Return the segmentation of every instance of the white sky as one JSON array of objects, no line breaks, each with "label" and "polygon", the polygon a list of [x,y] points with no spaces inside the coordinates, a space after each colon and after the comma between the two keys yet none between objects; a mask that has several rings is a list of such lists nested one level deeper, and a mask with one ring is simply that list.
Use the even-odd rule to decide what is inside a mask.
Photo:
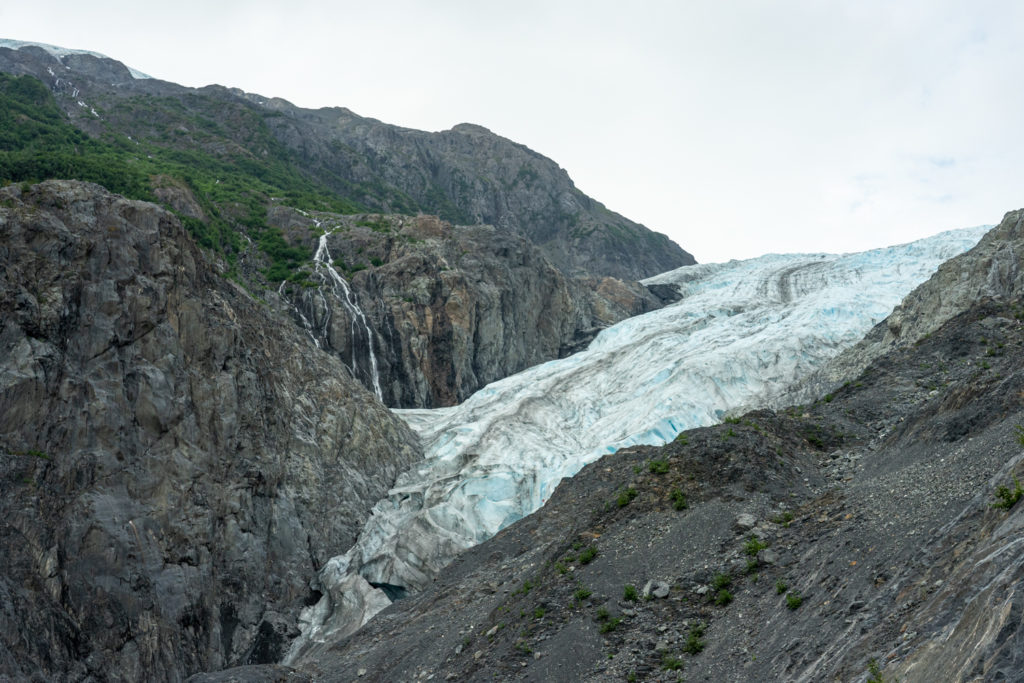
[{"label": "white sky", "polygon": [[0,37],[98,51],[156,77],[190,86],[218,83],[312,107],[339,105],[382,121],[425,130],[442,130],[468,120],[544,153],[565,168],[581,190],[632,219],[670,236],[702,262],[751,257],[768,252],[853,251],[906,241],[950,228],[998,222],[1006,211],[1024,206],[1020,153],[1024,148],[1024,3],[1013,0],[677,0],[673,2],[414,0],[343,1],[189,0],[158,4],[129,0],[60,1],[0,4]]}]

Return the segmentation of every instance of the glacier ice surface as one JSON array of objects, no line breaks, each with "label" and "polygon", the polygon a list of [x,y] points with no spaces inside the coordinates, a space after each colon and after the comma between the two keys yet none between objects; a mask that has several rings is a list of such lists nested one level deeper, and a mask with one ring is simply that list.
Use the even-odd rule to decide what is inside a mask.
[{"label": "glacier ice surface", "polygon": [[[588,463],[631,444],[664,444],[683,430],[719,422],[725,413],[765,402],[860,338],[944,261],[972,247],[989,228],[981,227],[947,232],[908,244],[852,254],[769,255],[749,260],[688,266],[647,279],[645,283],[675,285],[683,299],[662,309],[623,321],[601,332],[586,350],[567,358],[545,363],[488,385],[456,407],[427,410],[395,410],[422,437],[426,459],[400,476],[387,497],[376,504],[356,545],[327,564],[319,576],[328,604],[310,608],[303,639],[321,640],[326,632],[353,633],[370,615],[364,604],[382,605],[380,598],[361,600],[351,615],[336,607],[346,600],[339,590],[355,572],[371,583],[421,588],[462,550],[481,542],[543,505],[563,477],[572,476]],[[312,612],[331,616],[321,624]]]}]

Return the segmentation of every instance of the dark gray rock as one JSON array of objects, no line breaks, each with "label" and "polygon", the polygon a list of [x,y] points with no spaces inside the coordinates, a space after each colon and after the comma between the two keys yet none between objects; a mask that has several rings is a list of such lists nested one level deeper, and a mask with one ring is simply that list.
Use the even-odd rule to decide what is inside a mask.
[{"label": "dark gray rock", "polygon": [[343,365],[229,281],[216,276],[177,220],[163,208],[110,195],[96,185],[52,180],[25,191],[14,185],[0,190],[0,492],[0,676],[106,680],[180,680],[191,672],[279,660],[296,631],[296,613],[316,597],[308,586],[320,565],[352,543],[372,504],[388,489],[398,472],[420,456],[413,434],[349,376]]}]

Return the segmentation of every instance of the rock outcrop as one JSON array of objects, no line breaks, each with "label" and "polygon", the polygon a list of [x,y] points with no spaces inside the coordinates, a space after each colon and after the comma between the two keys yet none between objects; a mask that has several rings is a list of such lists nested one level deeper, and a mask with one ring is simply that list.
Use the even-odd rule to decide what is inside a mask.
[{"label": "rock outcrop", "polygon": [[369,509],[390,487],[397,473],[422,456],[411,432],[353,379],[341,363],[232,282],[216,275],[175,217],[157,206],[112,196],[96,185],[54,180],[29,188],[0,188],[0,321],[0,678],[62,680],[181,680],[191,672],[278,660],[294,633],[297,611],[315,598],[309,582],[324,561],[351,544]]},{"label": "rock outcrop", "polygon": [[609,277],[569,278],[551,264],[540,248],[514,232],[502,231],[490,226],[453,226],[434,217],[306,215],[279,207],[268,218],[291,239],[320,254],[306,282],[285,284],[278,292],[295,307],[295,319],[325,348],[338,354],[368,388],[380,387],[383,402],[395,407],[437,407],[457,404],[484,385],[539,363],[561,357],[585,347],[600,329],[663,304],[642,285]]}]

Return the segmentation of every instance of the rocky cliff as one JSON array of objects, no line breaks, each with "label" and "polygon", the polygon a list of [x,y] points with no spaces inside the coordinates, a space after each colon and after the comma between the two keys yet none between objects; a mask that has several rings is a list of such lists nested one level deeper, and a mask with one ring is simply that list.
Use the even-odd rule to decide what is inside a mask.
[{"label": "rocky cliff", "polygon": [[[208,196],[226,216],[254,195],[287,197],[297,205],[312,206],[311,202],[344,203],[351,208],[405,214],[430,213],[456,223],[485,224],[520,233],[542,248],[545,255],[566,273],[638,279],[694,262],[693,257],[667,238],[621,216],[580,192],[563,169],[550,159],[476,125],[462,124],[434,134],[388,125],[341,108],[302,109],[284,101],[217,86],[193,89],[153,79],[137,79],[122,63],[89,54],[68,54],[58,57],[39,47],[25,46],[17,50],[0,47],[0,72],[33,75],[53,90],[62,109],[78,127],[139,156],[142,163],[185,164],[172,172],[197,180],[203,169],[214,170],[225,186],[210,189]],[[240,172],[248,181],[242,196],[233,196],[227,177]]]},{"label": "rocky cliff", "polygon": [[336,358],[319,350],[302,332],[213,270],[174,215],[151,204],[126,200],[84,183],[52,181],[32,187],[12,185],[0,190],[0,321],[0,644],[0,678],[62,680],[181,680],[193,671],[277,660],[293,633],[297,611],[311,599],[310,580],[324,560],[350,545],[370,506],[389,489],[397,473],[421,456],[413,435],[362,387]]},{"label": "rocky cliff", "polygon": [[277,292],[293,309],[293,316],[324,349],[336,352],[370,390],[378,389],[385,404],[402,407],[436,407],[457,404],[486,384],[536,364],[571,353],[586,345],[599,330],[627,317],[658,308],[663,304],[642,285],[609,277],[569,278],[551,264],[541,249],[518,234],[486,226],[454,226],[436,218],[378,215],[345,217],[334,214],[307,214],[282,207],[272,210],[267,219],[293,242],[305,245],[314,256],[307,279],[283,284]]},{"label": "rocky cliff", "polygon": [[[492,224],[500,229],[519,232],[539,246],[555,265],[568,274],[608,275],[624,279],[639,279],[695,262],[693,258],[667,238],[621,216],[580,192],[559,165],[522,145],[507,140],[478,125],[460,124],[449,130],[433,133],[404,129],[359,116],[344,108],[303,110],[278,100],[265,104],[283,115],[266,119],[275,136],[321,177],[342,179],[364,189],[354,198],[369,207],[392,208],[410,202],[453,222]],[[378,183],[394,189],[393,198],[383,205],[374,197]]]},{"label": "rocky cliff", "polygon": [[[632,281],[607,274],[638,276],[693,261],[670,241],[609,212],[574,189],[563,170],[531,150],[468,125],[440,135],[400,129],[337,110],[305,111],[284,103],[213,86],[196,90],[150,79],[137,79],[120,63],[89,54],[55,55],[28,45],[17,50],[0,47],[0,70],[25,76],[0,75],[0,181],[70,177],[94,180],[130,197],[156,200],[175,213],[223,273],[254,291],[273,289],[286,299],[295,321],[322,347],[336,352],[359,380],[390,406],[431,407],[454,404],[492,380],[584,347],[600,328],[662,304],[660,299]],[[329,232],[323,251],[335,257],[340,282],[315,260],[323,231]],[[474,225],[457,226],[422,215],[424,210]],[[366,206],[407,214],[365,214]],[[260,294],[273,304],[275,294]]]}]

